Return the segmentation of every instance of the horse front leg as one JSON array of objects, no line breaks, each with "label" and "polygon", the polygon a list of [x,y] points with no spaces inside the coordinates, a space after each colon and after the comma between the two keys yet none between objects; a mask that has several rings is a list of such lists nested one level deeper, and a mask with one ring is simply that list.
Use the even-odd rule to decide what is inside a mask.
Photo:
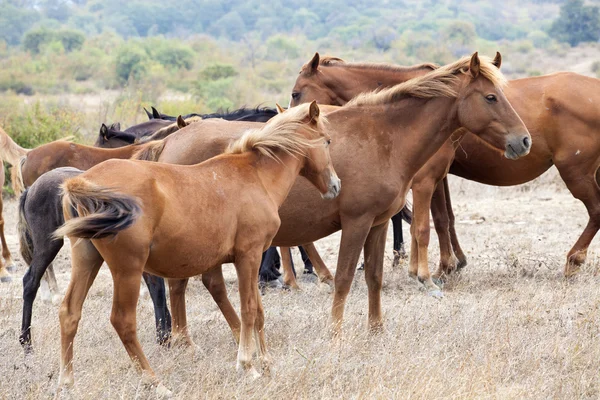
[{"label": "horse front leg", "polygon": [[389,221],[382,224],[371,228],[364,244],[365,272],[365,278],[368,289],[369,311],[369,325],[371,332],[377,332],[382,330],[383,324],[381,306],[381,293],[383,277],[383,270],[385,246],[387,232]]},{"label": "horse front leg", "polygon": [[262,312],[262,306],[259,310],[258,301],[258,271],[261,257],[259,252],[246,251],[241,254],[236,255],[235,266],[238,277],[241,313],[241,328],[236,369],[244,373],[249,373],[252,378],[260,376],[252,364],[252,359],[254,351],[253,335],[255,332],[255,325],[257,321],[257,313]]},{"label": "horse front leg", "polygon": [[228,298],[225,283],[222,272],[222,266],[219,265],[202,274],[202,281],[221,311],[229,326],[236,342],[239,346],[240,341],[241,323],[239,318]]},{"label": "horse front leg", "polygon": [[346,218],[342,217],[342,233],[335,277],[335,285],[334,296],[331,314],[331,328],[333,336],[338,336],[341,332],[344,311],[346,300],[352,284],[355,272],[355,267],[372,225],[373,221],[373,217],[364,216],[357,218]]}]

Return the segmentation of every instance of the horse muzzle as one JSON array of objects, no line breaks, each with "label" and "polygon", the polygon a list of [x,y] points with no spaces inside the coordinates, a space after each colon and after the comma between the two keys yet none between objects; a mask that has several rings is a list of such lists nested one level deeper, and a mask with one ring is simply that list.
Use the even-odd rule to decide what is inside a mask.
[{"label": "horse muzzle", "polygon": [[515,160],[519,158],[527,155],[530,151],[532,143],[530,135],[512,135],[507,141],[504,156],[508,159]]},{"label": "horse muzzle", "polygon": [[339,194],[341,189],[341,180],[336,176],[338,175],[332,175],[328,186],[328,191],[324,194],[322,194],[322,198],[327,199],[332,199],[336,198]]}]

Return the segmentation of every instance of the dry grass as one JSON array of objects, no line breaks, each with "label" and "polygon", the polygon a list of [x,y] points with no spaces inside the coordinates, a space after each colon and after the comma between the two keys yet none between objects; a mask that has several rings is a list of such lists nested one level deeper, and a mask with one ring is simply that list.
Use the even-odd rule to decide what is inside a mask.
[{"label": "dry grass", "polygon": [[[153,368],[178,398],[376,398],[447,399],[496,398],[505,399],[542,398],[600,398],[599,278],[600,266],[593,251],[580,275],[568,281],[559,276],[566,253],[588,222],[584,207],[563,188],[553,172],[539,180],[519,188],[494,188],[454,179],[451,183],[460,239],[469,257],[469,267],[445,285],[442,301],[427,296],[406,276],[405,265],[401,271],[391,271],[391,257],[386,260],[384,295],[385,332],[373,337],[366,332],[366,286],[359,272],[349,298],[342,341],[333,343],[325,332],[332,296],[317,285],[301,280],[302,292],[268,292],[265,297],[267,341],[274,360],[274,375],[251,382],[239,378],[235,370],[236,347],[222,316],[198,279],[191,282],[188,292],[189,329],[199,349],[195,355],[183,348],[163,349],[154,343],[153,314],[148,295],[140,298],[138,326],[140,339]],[[142,385],[109,321],[112,286],[107,268],[103,268],[89,294],[75,347],[75,388],[65,398],[154,398],[154,392]],[[54,395],[58,378],[59,342],[57,306],[38,301],[34,308],[34,355],[26,360],[17,341],[21,308],[21,283],[17,280],[0,288],[0,398],[47,398]],[[317,243],[328,265],[334,266],[339,234]],[[64,291],[69,277],[68,251],[62,251],[57,267],[59,284]],[[15,231],[16,203],[10,202],[7,207],[10,250],[16,251]],[[236,282],[232,268],[226,268],[228,288],[235,307],[238,303]],[[438,261],[437,240],[432,237],[431,268]]]}]

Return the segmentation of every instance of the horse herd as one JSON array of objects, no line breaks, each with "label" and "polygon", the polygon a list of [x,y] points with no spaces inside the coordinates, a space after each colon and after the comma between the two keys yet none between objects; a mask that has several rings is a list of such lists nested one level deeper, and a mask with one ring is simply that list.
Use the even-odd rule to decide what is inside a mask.
[{"label": "horse herd", "polygon": [[[19,232],[22,257],[30,267],[23,280],[24,309],[20,340],[27,353],[32,350],[31,331],[32,305],[45,272],[53,282],[51,264],[67,236],[71,245],[71,279],[59,313],[61,336],[60,386],[73,385],[73,344],[85,298],[103,262],[108,265],[115,283],[111,321],[133,362],[161,397],[171,394],[154,373],[139,344],[136,332],[136,308],[142,276],[147,284],[155,307],[158,341],[194,345],[187,330],[185,296],[188,278],[198,275],[221,310],[238,344],[237,369],[253,376],[260,375],[252,361],[256,349],[262,370],[267,372],[271,361],[265,341],[263,309],[257,283],[261,254],[270,246],[304,246],[321,281],[334,285],[331,326],[333,335],[341,334],[344,309],[361,250],[364,254],[369,328],[375,332],[382,327],[381,297],[385,241],[389,218],[401,233],[400,211],[404,208],[408,189],[414,191],[409,274],[435,295],[440,295],[439,281],[467,262],[456,235],[446,175],[450,173],[490,185],[514,185],[530,181],[555,164],[571,193],[585,204],[591,219],[566,258],[565,275],[572,275],[585,260],[589,244],[600,227],[600,136],[600,81],[569,72],[509,81],[500,73],[501,55],[492,59],[474,54],[441,67],[430,64],[407,67],[369,63],[351,63],[317,54],[301,70],[291,93],[290,108],[244,110],[226,115],[189,115],[172,119],[153,110],[149,121],[120,132],[119,125],[102,126],[95,148],[59,140],[31,150],[22,149],[0,130],[0,156],[13,166],[13,186],[22,192],[19,210]],[[311,243],[338,230],[342,232],[335,278]],[[241,321],[228,299],[221,264],[233,262],[238,278],[241,312]],[[440,242],[440,265],[432,275],[428,268],[429,210]],[[0,221],[4,263],[0,276],[8,278],[7,267],[12,264]],[[288,259],[284,258],[284,282],[297,285]],[[166,305],[164,281],[157,276],[168,278],[171,314]],[[401,254],[401,240],[394,240],[395,254]]]}]

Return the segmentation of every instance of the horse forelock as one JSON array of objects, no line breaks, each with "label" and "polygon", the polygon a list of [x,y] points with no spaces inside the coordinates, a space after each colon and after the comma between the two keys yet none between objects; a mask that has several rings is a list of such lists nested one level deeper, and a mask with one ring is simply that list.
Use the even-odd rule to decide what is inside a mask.
[{"label": "horse forelock", "polygon": [[[462,58],[455,62],[438,68],[424,75],[412,79],[392,87],[375,92],[366,93],[359,95],[345,105],[347,106],[353,106],[387,104],[409,97],[421,98],[448,97],[456,97],[458,94],[457,88],[459,80],[458,74],[468,74],[471,58],[472,57],[468,56]],[[491,82],[496,88],[503,88],[507,83],[507,79],[502,73],[493,63],[491,58],[484,56],[479,56],[480,64],[480,74]]]},{"label": "horse forelock", "polygon": [[279,151],[296,156],[304,156],[308,148],[316,146],[320,139],[311,140],[300,134],[300,130],[305,129],[312,129],[319,130],[324,129],[327,122],[326,117],[321,115],[317,117],[317,128],[312,128],[305,122],[310,104],[307,103],[290,109],[281,114],[279,114],[273,118],[261,128],[246,131],[239,139],[231,143],[225,152],[228,154],[239,154],[251,151],[257,151],[263,155],[275,160],[279,160],[276,154]]}]

